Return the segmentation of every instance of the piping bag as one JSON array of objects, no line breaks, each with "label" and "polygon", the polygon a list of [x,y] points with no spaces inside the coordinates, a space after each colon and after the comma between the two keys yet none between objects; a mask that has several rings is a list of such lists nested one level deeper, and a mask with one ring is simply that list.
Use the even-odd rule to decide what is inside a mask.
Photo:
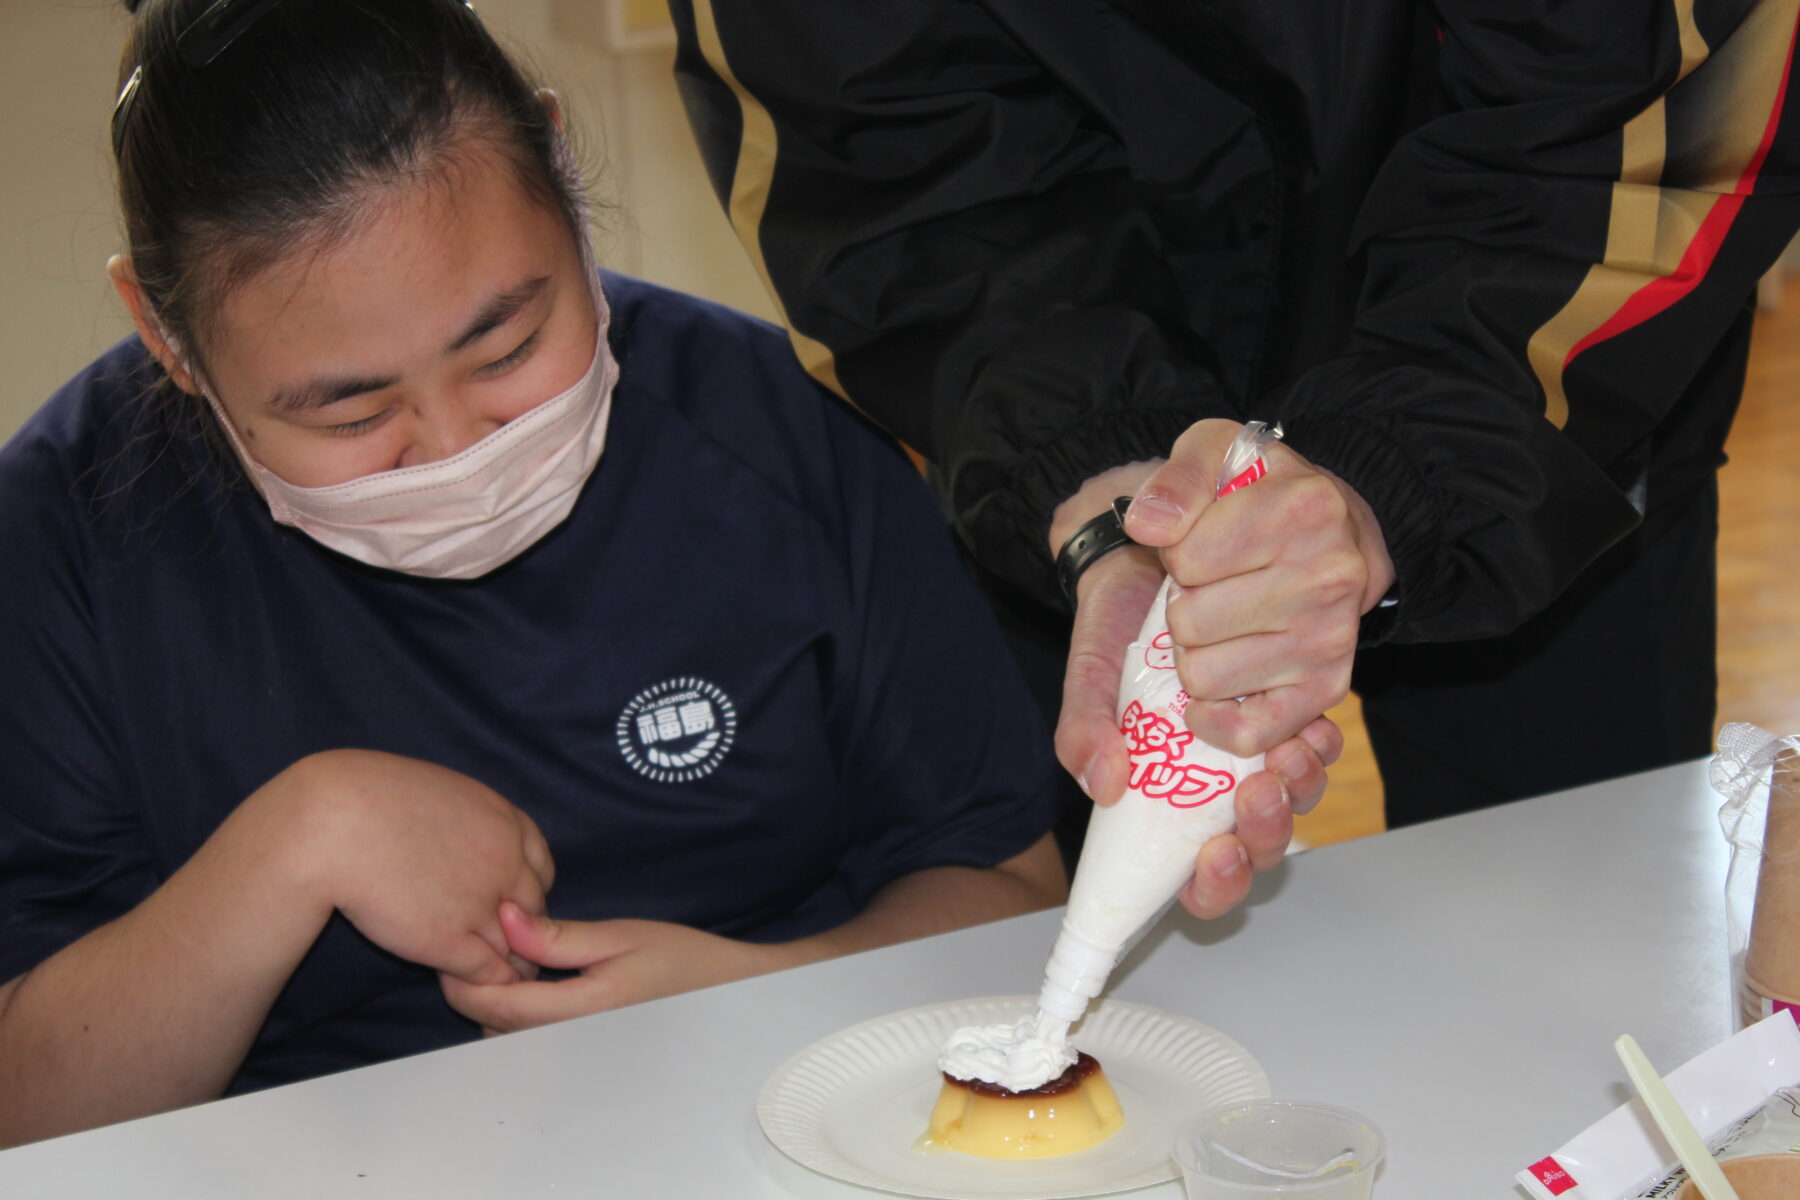
[{"label": "piping bag", "polygon": [[[940,1058],[940,1069],[958,1078],[983,1080],[1017,1092],[1041,1086],[1076,1061],[1066,1037],[1125,953],[1157,920],[1192,876],[1199,848],[1207,839],[1235,829],[1235,795],[1238,783],[1263,769],[1263,755],[1243,759],[1201,741],[1185,728],[1183,714],[1191,699],[1179,682],[1166,612],[1171,583],[1166,577],[1134,642],[1126,649],[1116,713],[1131,767],[1125,793],[1115,805],[1093,809],[1062,925],[1047,964],[1036,1013],[1017,1024],[959,1029],[951,1035]],[[1264,447],[1281,436],[1280,428],[1253,421],[1245,425],[1227,450],[1215,493],[1222,498],[1265,475]]]}]

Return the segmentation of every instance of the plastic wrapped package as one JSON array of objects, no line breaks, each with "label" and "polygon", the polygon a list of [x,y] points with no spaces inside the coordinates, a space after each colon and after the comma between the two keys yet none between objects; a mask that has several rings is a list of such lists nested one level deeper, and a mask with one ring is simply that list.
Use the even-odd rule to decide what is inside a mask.
[{"label": "plastic wrapped package", "polygon": [[1726,799],[1719,818],[1732,852],[1726,891],[1726,916],[1737,1024],[1744,1026],[1782,1010],[1800,1018],[1800,735],[1778,737],[1750,724],[1732,723],[1720,730],[1717,754],[1710,767],[1712,786]]}]

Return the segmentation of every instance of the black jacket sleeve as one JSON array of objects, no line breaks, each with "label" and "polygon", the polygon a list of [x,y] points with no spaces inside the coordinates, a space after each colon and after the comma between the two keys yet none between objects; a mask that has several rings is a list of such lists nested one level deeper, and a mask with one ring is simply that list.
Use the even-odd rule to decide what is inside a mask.
[{"label": "black jacket sleeve", "polygon": [[1367,263],[1358,313],[1341,352],[1299,378],[1268,407],[1291,424],[1296,448],[1347,479],[1375,507],[1401,578],[1400,640],[1431,641],[1504,633],[1546,605],[1607,546],[1635,527],[1644,513],[1717,467],[1744,365],[1720,348],[1746,328],[1746,300],[1800,223],[1794,113],[1785,113],[1796,17],[1795,3],[1701,3],[1684,24],[1675,5],[1445,5],[1438,73],[1443,110],[1398,141],[1360,210],[1355,240]]},{"label": "black jacket sleeve", "polygon": [[989,566],[1049,598],[1056,588],[1045,544],[1050,511],[1096,468],[1159,455],[1198,416],[1238,412],[1219,384],[1212,352],[1185,318],[1181,289],[1141,202],[1120,142],[980,4],[804,1],[771,4],[676,0],[678,78],[714,184],[794,331],[829,348],[838,390],[940,468],[959,529]]},{"label": "black jacket sleeve", "polygon": [[[1399,569],[1401,600],[1381,635],[1426,641],[1501,633],[1540,608],[1641,517],[1643,474],[1664,431],[1796,224],[1794,120],[1782,121],[1795,3],[1699,0],[1689,21],[1666,3],[1544,6],[1441,4],[1435,49],[1399,89],[1427,93],[1430,110],[1401,127],[1354,130],[1386,141],[1341,252],[1356,259],[1362,285],[1330,347],[1277,387],[1284,370],[1234,371],[1261,331],[1218,317],[1240,292],[1254,308],[1261,276],[1197,268],[1182,239],[1196,203],[1219,244],[1267,245],[1271,264],[1326,152],[1283,88],[1309,93],[1341,123],[1394,108],[1341,89],[1342,63],[1405,22],[1365,16],[1321,35],[1315,6],[1245,6],[1219,20],[1219,46],[1173,47],[1105,4],[675,0],[681,87],[715,184],[797,335],[845,394],[940,467],[959,528],[988,565],[1049,599],[1055,592],[1044,538],[1051,509],[1089,476],[1113,464],[1164,454],[1180,430],[1203,416],[1281,417],[1297,449],[1349,480],[1373,505]],[[1179,142],[1138,127],[1154,111],[1184,113]],[[1177,93],[1180,105],[1160,111],[1137,101],[1146,93]],[[1283,296],[1260,309],[1276,325]]]}]

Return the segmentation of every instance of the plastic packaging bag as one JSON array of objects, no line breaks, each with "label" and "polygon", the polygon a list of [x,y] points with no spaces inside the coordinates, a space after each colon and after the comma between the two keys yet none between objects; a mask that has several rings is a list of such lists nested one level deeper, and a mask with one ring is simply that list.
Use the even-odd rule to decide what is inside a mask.
[{"label": "plastic packaging bag", "polygon": [[1800,1018],[1800,758],[1800,734],[1779,738],[1753,725],[1733,722],[1720,731],[1717,754],[1710,766],[1711,786],[1726,799],[1718,817],[1732,851],[1726,890],[1727,929],[1735,1014],[1740,1028],[1781,1010]]}]

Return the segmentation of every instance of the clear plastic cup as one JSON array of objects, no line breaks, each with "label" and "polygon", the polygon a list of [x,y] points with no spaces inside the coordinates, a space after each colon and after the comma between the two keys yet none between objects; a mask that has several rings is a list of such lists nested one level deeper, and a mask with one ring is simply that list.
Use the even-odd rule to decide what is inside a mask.
[{"label": "clear plastic cup", "polygon": [[1184,1125],[1171,1152],[1182,1173],[1189,1200],[1268,1200],[1274,1196],[1302,1200],[1366,1200],[1371,1194],[1375,1173],[1385,1154],[1385,1141],[1379,1129],[1363,1115],[1335,1106],[1309,1102],[1266,1099],[1218,1106],[1201,1113]]}]

